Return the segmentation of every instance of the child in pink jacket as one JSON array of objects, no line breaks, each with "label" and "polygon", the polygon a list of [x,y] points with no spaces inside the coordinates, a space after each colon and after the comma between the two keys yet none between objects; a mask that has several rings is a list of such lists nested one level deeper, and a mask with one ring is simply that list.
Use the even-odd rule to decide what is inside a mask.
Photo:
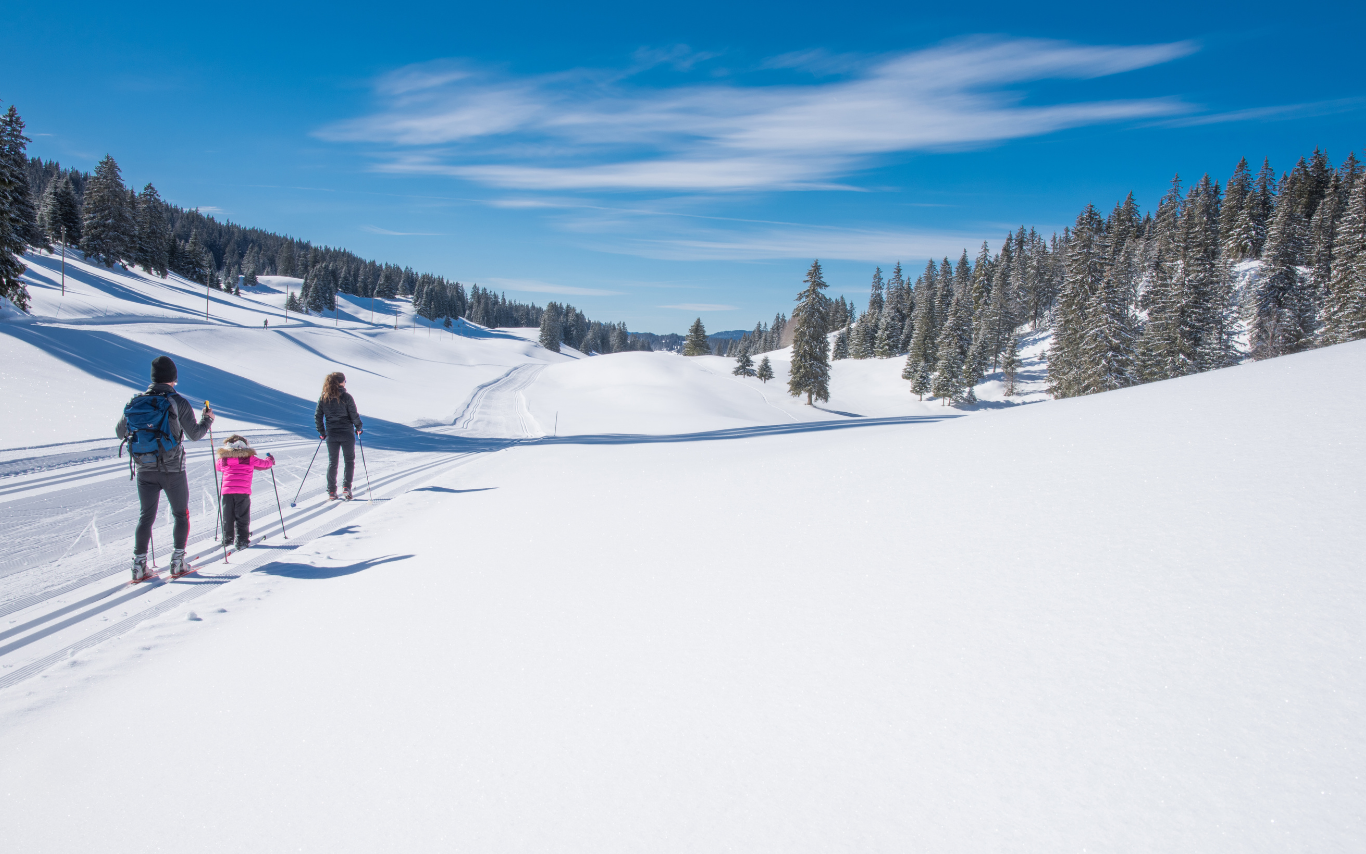
[{"label": "child in pink jacket", "polygon": [[250,503],[254,470],[271,468],[275,463],[273,455],[268,454],[266,459],[258,458],[255,451],[244,437],[235,434],[225,439],[222,447],[217,450],[216,469],[223,473],[221,491],[222,517],[223,521],[222,540],[225,549],[233,546],[235,533],[235,547],[239,550],[248,547],[250,539]]}]

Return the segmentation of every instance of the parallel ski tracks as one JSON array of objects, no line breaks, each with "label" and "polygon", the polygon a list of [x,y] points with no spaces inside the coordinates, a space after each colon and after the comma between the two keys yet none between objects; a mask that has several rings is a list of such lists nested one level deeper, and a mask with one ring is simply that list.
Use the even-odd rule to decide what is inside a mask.
[{"label": "parallel ski tracks", "polygon": [[[297,549],[327,532],[323,532],[285,541],[287,545],[253,556],[245,552],[242,564],[219,563],[224,549],[216,545],[189,556],[193,564],[208,560],[218,572],[209,576],[202,571],[174,580],[130,586],[125,583],[126,568],[111,573],[107,567],[40,595],[22,598],[0,607],[0,617],[30,610],[107,577],[107,585],[82,599],[31,615],[25,622],[0,631],[0,661],[43,639],[78,626],[118,606],[133,604],[169,586],[184,589],[159,601],[147,601],[147,606],[100,630],[84,634],[56,650],[0,675],[0,691],[28,679],[69,656],[121,635],[140,624],[226,584],[261,565],[278,560],[282,551]],[[285,524],[294,528],[327,514],[336,513],[327,531],[343,526],[370,510],[369,502],[358,498],[351,507],[328,501],[300,508],[286,515]],[[375,479],[370,487],[380,489],[471,460],[479,451],[427,460]],[[281,532],[279,518],[264,527],[263,540]]]}]

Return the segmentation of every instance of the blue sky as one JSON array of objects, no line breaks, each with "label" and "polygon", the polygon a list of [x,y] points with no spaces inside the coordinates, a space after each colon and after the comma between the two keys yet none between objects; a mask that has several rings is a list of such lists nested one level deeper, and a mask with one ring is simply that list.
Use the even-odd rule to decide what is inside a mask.
[{"label": "blue sky", "polygon": [[710,330],[746,328],[789,307],[813,256],[821,259],[833,292],[864,300],[873,266],[922,268],[927,257],[970,251],[1019,224],[1060,231],[1088,201],[1107,209],[1131,189],[1148,209],[1176,173],[1226,180],[1240,155],[1285,170],[1317,144],[1337,161],[1366,147],[1366,77],[1360,73],[1365,15],[1359,3],[1303,5],[1170,3],[1087,5],[847,3],[489,4],[108,4],[55,2],[12,7],[0,99],[16,105],[28,124],[33,154],[89,169],[105,153],[114,154],[130,183],[154,182],[165,198],[231,219],[497,289],[524,300],[573,302],[598,319],[625,320],[633,331],[682,331],[699,313]]}]

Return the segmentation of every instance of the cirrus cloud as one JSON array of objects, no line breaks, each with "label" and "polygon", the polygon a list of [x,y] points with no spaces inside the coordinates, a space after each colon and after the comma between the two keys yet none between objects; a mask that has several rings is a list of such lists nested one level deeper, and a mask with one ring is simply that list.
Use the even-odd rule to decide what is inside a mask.
[{"label": "cirrus cloud", "polygon": [[[1091,79],[1166,63],[1196,51],[1192,42],[1129,46],[1093,46],[1046,40],[975,37],[890,56],[828,60],[821,69],[842,74],[817,81],[777,85],[690,83],[661,87],[632,84],[632,71],[580,70],[519,77],[452,60],[408,66],[381,77],[374,86],[380,106],[372,113],[317,130],[322,139],[373,146],[381,171],[451,175],[490,186],[518,189],[733,191],[737,190],[830,188],[887,155],[988,144],[1102,123],[1170,118],[1194,113],[1196,108],[1170,97],[1025,104],[1024,84],[1051,79]],[[766,67],[803,67],[827,58],[787,54]]]}]

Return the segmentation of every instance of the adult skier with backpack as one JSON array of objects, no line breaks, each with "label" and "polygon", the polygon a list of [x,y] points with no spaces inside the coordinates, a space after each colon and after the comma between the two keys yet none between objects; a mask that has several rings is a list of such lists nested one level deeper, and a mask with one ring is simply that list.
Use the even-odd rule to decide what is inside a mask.
[{"label": "adult skier with backpack", "polygon": [[147,554],[161,493],[166,492],[173,519],[173,549],[170,568],[173,577],[190,571],[184,558],[189,532],[189,489],[182,438],[198,441],[208,432],[214,416],[207,403],[197,421],[191,404],[174,390],[179,376],[173,360],[163,354],[153,360],[151,366],[151,384],[147,391],[132,398],[126,406],[115,430],[116,435],[128,445],[131,469],[135,469],[141,511],[135,535],[132,577],[137,582],[151,576]]},{"label": "adult skier with backpack", "polygon": [[354,399],[345,389],[345,375],[340,372],[333,372],[325,378],[323,389],[315,411],[315,424],[321,440],[326,440],[329,454],[329,466],[327,472],[327,487],[329,500],[337,499],[338,456],[340,452],[344,460],[343,487],[343,498],[349,501],[353,498],[351,489],[354,471],[356,437],[362,434],[362,422],[359,416]]}]

